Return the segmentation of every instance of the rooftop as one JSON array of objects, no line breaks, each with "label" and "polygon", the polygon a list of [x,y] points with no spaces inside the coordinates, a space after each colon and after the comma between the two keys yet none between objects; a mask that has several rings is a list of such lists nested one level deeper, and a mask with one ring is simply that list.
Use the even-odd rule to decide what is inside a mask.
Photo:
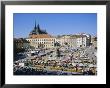
[{"label": "rooftop", "polygon": [[29,38],[34,38],[32,39],[37,38],[54,38],[54,37],[48,34],[38,34],[36,35],[30,35]]}]

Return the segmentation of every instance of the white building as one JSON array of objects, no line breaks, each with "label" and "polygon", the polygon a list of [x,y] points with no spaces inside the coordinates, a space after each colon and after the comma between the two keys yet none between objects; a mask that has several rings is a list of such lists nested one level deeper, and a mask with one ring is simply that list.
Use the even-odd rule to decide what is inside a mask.
[{"label": "white building", "polygon": [[76,37],[77,43],[77,47],[85,47],[90,46],[91,38],[91,36],[86,34],[80,34],[82,35],[77,35],[77,39]]}]

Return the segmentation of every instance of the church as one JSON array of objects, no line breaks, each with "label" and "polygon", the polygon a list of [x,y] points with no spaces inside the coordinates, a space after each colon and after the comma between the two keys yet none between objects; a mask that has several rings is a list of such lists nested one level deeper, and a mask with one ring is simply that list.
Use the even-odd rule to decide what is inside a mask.
[{"label": "church", "polygon": [[31,31],[29,35],[34,35],[43,34],[47,34],[46,30],[41,30],[39,24],[36,26],[36,20],[35,22],[35,26],[33,30]]},{"label": "church", "polygon": [[39,23],[36,27],[36,21],[35,24],[34,28],[29,34],[29,36],[26,40],[30,42],[30,46],[34,48],[34,49],[41,48],[47,49],[48,48],[54,48],[55,38],[46,32],[46,30],[41,29]]}]

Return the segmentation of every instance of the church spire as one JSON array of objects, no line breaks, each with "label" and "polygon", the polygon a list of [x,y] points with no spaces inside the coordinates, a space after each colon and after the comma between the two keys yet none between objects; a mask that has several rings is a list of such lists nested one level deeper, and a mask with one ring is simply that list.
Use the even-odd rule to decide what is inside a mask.
[{"label": "church spire", "polygon": [[36,19],[35,21],[35,25],[34,29],[36,29]]},{"label": "church spire", "polygon": [[38,23],[37,28],[39,31],[40,29],[40,27]]},{"label": "church spire", "polygon": [[34,28],[30,33],[30,35],[37,34],[47,34],[46,30],[41,30],[39,23],[36,25],[36,21],[35,19],[35,24]]}]

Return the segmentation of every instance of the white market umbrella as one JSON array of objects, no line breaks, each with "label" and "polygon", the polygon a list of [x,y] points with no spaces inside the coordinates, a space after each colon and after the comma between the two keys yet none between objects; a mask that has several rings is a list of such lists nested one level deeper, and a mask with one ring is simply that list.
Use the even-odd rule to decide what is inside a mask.
[{"label": "white market umbrella", "polygon": [[97,65],[93,65],[93,67],[97,67]]},{"label": "white market umbrella", "polygon": [[72,63],[73,66],[76,66],[76,63]]},{"label": "white market umbrella", "polygon": [[90,64],[89,67],[94,67],[93,64]]},{"label": "white market umbrella", "polygon": [[79,65],[80,66],[84,66],[81,62]]}]

